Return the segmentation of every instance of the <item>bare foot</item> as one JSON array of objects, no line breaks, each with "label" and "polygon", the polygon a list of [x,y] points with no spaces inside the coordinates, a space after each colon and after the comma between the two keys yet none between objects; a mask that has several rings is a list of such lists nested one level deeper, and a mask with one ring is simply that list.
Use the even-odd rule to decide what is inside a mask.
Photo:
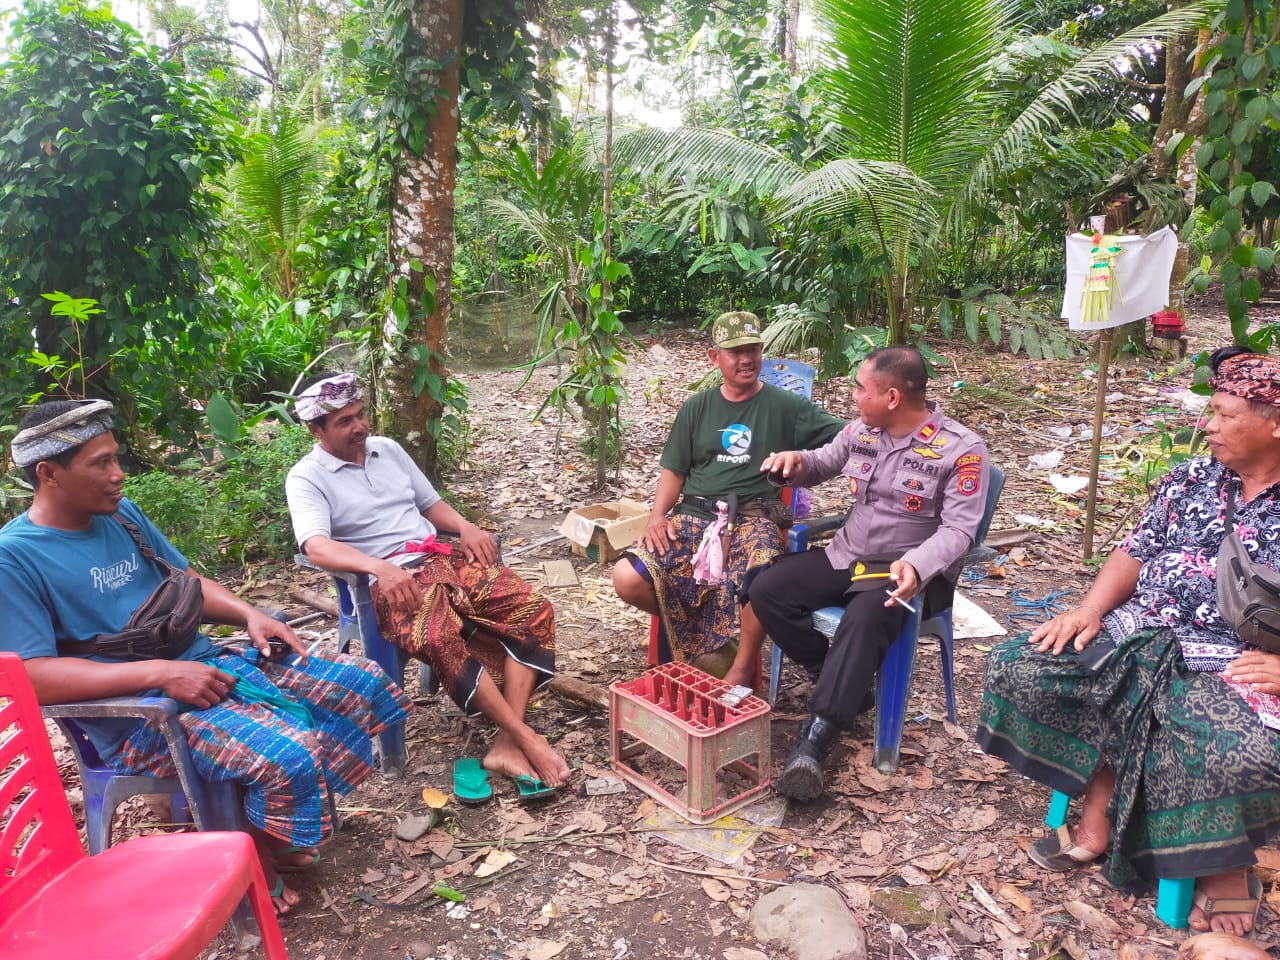
[{"label": "bare foot", "polygon": [[499,730],[492,747],[482,760],[482,766],[490,772],[513,778],[520,776],[538,777],[535,769],[529,759],[516,743],[515,738],[503,730]]},{"label": "bare foot", "polygon": [[297,870],[306,870],[316,865],[318,851],[314,848],[303,848],[295,849],[287,845],[272,849],[270,854],[273,864],[278,868]]},{"label": "bare foot", "polygon": [[524,746],[525,755],[537,770],[539,779],[553,787],[560,787],[569,779],[570,769],[563,755],[551,746],[543,736],[537,736],[535,741]]},{"label": "bare foot", "polygon": [[[1209,931],[1243,937],[1253,929],[1254,910],[1251,906],[1247,912],[1222,912],[1216,909],[1208,919],[1200,905],[1193,905],[1188,921],[1190,928],[1202,932]],[[1251,895],[1246,870],[1232,873],[1197,877],[1196,882],[1196,891],[1209,900],[1251,900]]]}]

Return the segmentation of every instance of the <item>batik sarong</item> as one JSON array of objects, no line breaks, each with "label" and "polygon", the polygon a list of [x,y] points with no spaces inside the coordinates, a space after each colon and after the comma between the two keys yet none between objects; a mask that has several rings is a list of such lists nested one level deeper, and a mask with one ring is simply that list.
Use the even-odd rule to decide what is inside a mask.
[{"label": "batik sarong", "polygon": [[[240,678],[237,685],[248,685],[286,702],[287,710],[263,701],[245,689],[214,706],[180,713],[196,770],[209,781],[235,781],[245,786],[245,810],[248,820],[267,834],[298,847],[313,848],[331,835],[330,794],[345,795],[373,771],[372,738],[389,725],[404,721],[413,703],[377,664],[365,659],[340,654],[324,658],[313,656],[305,663],[262,660],[251,650],[244,656],[221,654],[206,662]],[[127,739],[110,763],[117,772],[172,776],[176,775],[162,731],[144,724]]]},{"label": "batik sarong", "polygon": [[1114,826],[1112,854],[1106,871],[1113,884],[1136,887],[1157,879],[1209,875],[1242,869],[1255,862],[1254,849],[1280,834],[1280,734],[1263,725],[1248,704],[1217,673],[1188,670],[1175,634],[1167,629],[1141,629],[1117,643],[1115,651],[1091,666],[1110,639],[1104,631],[1080,656],[1069,649],[1058,656],[1038,653],[1025,634],[997,646],[991,653],[976,739],[985,751],[1007,761],[1017,772],[1078,798],[1101,760],[1109,761],[1118,779],[1108,814]]},{"label": "batik sarong", "polygon": [[739,634],[739,595],[748,572],[765,566],[783,552],[786,537],[775,522],[763,517],[740,515],[725,552],[722,582],[717,585],[696,582],[693,571],[693,560],[710,520],[690,515],[678,514],[671,518],[677,534],[664,554],[649,551],[642,541],[624,553],[641,561],[651,577],[658,600],[663,627],[676,660],[687,661],[716,650],[737,639]]},{"label": "batik sarong", "polygon": [[407,612],[393,608],[384,598],[376,581],[371,590],[380,629],[386,639],[420,659],[428,662],[455,703],[470,716],[480,713],[473,701],[482,673],[487,670],[496,682],[501,682],[507,657],[532,669],[536,673],[535,690],[544,686],[554,677],[555,626],[553,605],[508,567],[470,562],[456,549],[451,555],[429,554],[411,571],[424,593],[417,610]]}]

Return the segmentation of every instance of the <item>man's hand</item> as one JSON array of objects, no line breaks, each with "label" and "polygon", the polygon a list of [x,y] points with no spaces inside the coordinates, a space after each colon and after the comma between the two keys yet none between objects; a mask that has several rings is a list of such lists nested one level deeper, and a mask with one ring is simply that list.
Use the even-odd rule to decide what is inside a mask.
[{"label": "man's hand", "polygon": [[1037,649],[1039,653],[1050,652],[1055,656],[1059,655],[1071,642],[1075,651],[1080,653],[1098,634],[1102,628],[1102,620],[1098,612],[1091,607],[1082,605],[1065,612],[1036,628],[1028,638],[1028,642],[1038,644]]},{"label": "man's hand", "polygon": [[468,561],[491,566],[498,562],[498,547],[495,539],[486,531],[472,523],[464,521],[459,527],[459,536],[461,543],[461,550]]},{"label": "man's hand", "polygon": [[1226,678],[1249,686],[1257,692],[1280,695],[1280,655],[1269,653],[1259,650],[1247,650],[1228,665],[1223,672]]},{"label": "man's hand", "polygon": [[422,596],[422,588],[417,582],[410,571],[390,562],[384,562],[378,569],[376,575],[381,593],[393,608],[405,613],[416,611]]},{"label": "man's hand", "polygon": [[222,702],[236,685],[238,678],[201,661],[174,660],[170,661],[154,661],[160,667],[161,673],[156,684],[167,695],[178,701],[200,708],[207,708]]},{"label": "man's hand", "polygon": [[307,661],[306,648],[289,625],[266,615],[255,608],[246,619],[246,629],[252,644],[256,647],[263,658],[271,658],[270,640],[274,639],[284,642],[289,648],[299,655],[301,664]]},{"label": "man's hand", "polygon": [[761,471],[771,474],[770,481],[775,482],[782,481],[779,485],[783,485],[799,472],[801,468],[801,454],[797,451],[785,451],[781,453],[772,453],[762,462]]},{"label": "man's hand", "polygon": [[885,607],[897,606],[899,602],[909,604],[919,587],[919,580],[917,571],[909,562],[899,559],[890,564],[889,578],[895,585],[884,602]]},{"label": "man's hand", "polygon": [[671,519],[665,515],[655,516],[651,515],[649,524],[644,533],[642,539],[646,547],[655,554],[665,554],[676,538],[676,530]]}]

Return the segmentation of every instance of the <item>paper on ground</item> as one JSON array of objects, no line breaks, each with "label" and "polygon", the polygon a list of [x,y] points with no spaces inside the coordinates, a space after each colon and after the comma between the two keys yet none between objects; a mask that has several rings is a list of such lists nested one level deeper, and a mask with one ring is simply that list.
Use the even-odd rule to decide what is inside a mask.
[{"label": "paper on ground", "polygon": [[958,591],[954,595],[952,610],[953,632],[954,639],[974,639],[1006,636],[1007,632],[989,613]]},{"label": "paper on ground", "polygon": [[692,826],[687,820],[668,808],[660,806],[644,820],[644,824],[654,830],[652,835],[664,839],[708,858],[732,867],[739,866],[743,856],[763,831],[762,827],[781,825],[786,808],[786,800],[778,796],[772,796],[758,801],[738,811],[701,827]]}]

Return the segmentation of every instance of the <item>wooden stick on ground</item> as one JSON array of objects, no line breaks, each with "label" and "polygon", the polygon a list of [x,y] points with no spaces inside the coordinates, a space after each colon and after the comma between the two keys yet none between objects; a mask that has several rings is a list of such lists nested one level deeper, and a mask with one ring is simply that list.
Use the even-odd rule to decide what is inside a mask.
[{"label": "wooden stick on ground", "polygon": [[306,604],[335,618],[339,616],[339,607],[336,599],[331,598],[301,587],[291,586],[288,591],[290,598],[300,603]]}]

